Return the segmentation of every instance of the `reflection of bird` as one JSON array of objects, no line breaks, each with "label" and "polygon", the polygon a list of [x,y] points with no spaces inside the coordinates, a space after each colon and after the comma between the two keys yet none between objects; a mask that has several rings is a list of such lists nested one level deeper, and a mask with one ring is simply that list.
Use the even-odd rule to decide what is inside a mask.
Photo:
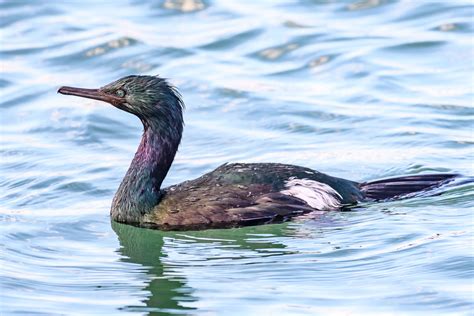
[{"label": "reflection of bird", "polygon": [[140,265],[140,267],[130,270],[136,273],[147,273],[145,278],[138,276],[139,279],[145,282],[139,282],[145,291],[149,291],[151,295],[147,296],[144,302],[147,307],[137,306],[130,306],[123,308],[137,311],[145,310],[148,312],[159,312],[165,310],[186,310],[190,309],[182,305],[182,301],[189,302],[195,300],[192,296],[192,290],[186,283],[186,278],[182,278],[178,275],[166,274],[165,270],[169,268],[162,262],[163,257],[164,235],[168,232],[145,230],[113,222],[112,228],[118,237],[120,245],[118,251],[122,256],[119,261],[127,262]]},{"label": "reflection of bird", "polygon": [[165,230],[180,230],[233,227],[278,222],[316,210],[335,210],[358,202],[391,199],[435,187],[457,175],[451,174],[431,174],[401,177],[364,183],[360,183],[333,177],[307,168],[291,165],[268,163],[240,164],[225,164],[199,178],[163,189],[161,185],[171,165],[180,142],[183,128],[183,111],[184,105],[178,92],[163,79],[156,76],[127,76],[98,89],[88,89],[65,87],[59,89],[59,93],[89,98],[107,102],[120,109],[138,116],[143,123],[144,131],[141,142],[130,166],[112,202],[111,215],[115,221],[141,226]]}]

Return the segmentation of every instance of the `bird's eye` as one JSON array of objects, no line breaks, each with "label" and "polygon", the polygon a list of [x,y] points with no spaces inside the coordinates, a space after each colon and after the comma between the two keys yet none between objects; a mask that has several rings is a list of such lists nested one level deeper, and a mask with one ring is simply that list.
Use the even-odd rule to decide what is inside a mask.
[{"label": "bird's eye", "polygon": [[115,91],[115,94],[119,97],[124,97],[125,95],[125,91],[123,89],[119,89]]}]

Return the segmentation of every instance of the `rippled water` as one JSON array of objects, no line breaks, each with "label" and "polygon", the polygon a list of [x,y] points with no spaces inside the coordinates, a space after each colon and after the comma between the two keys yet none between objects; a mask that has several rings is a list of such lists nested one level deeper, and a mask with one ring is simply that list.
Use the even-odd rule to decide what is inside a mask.
[{"label": "rippled water", "polygon": [[473,185],[459,183],[445,189],[442,195],[369,205],[351,211],[315,214],[314,218],[284,224],[238,229],[178,233],[154,231],[110,223],[109,204],[138,144],[142,126],[136,118],[99,102],[56,95],[59,85],[98,87],[127,74],[158,74],[168,78],[180,88],[187,106],[185,136],[165,185],[196,177],[226,161],[281,162],[307,166],[330,174],[359,181],[395,175],[429,172],[455,172],[473,175],[473,6],[471,1],[410,1],[374,0],[352,1],[175,1],[1,1],[1,179],[1,314],[42,315],[146,314],[245,315],[315,314],[328,315],[432,314],[472,315],[474,306],[473,214]]}]

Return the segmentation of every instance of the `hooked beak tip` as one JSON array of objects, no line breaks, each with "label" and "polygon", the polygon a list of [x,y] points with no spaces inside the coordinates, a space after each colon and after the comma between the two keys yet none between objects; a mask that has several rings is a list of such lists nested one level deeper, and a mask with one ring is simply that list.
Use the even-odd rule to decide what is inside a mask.
[{"label": "hooked beak tip", "polygon": [[67,95],[72,95],[71,90],[75,89],[70,87],[64,86],[63,86],[61,87],[57,90],[57,93]]}]

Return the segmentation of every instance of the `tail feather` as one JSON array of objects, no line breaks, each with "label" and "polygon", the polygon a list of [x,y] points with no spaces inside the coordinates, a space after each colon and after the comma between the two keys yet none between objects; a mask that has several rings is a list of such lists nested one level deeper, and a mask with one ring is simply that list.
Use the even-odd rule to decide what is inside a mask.
[{"label": "tail feather", "polygon": [[420,175],[405,176],[379,180],[362,183],[360,184],[360,188],[367,200],[382,200],[400,198],[415,193],[429,190],[444,184],[458,176],[457,174],[424,174]]}]

